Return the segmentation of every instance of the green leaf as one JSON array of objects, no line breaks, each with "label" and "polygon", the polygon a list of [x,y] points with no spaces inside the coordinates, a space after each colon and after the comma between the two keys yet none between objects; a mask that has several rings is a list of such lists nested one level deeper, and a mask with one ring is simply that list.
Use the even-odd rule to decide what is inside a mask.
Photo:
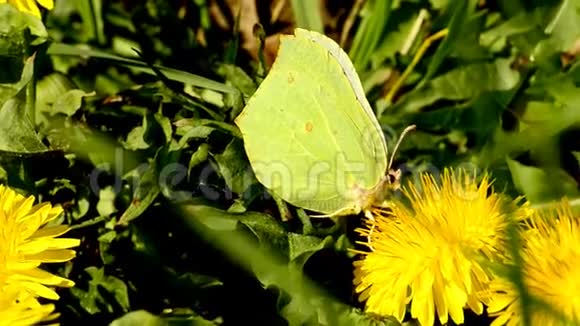
[{"label": "green leaf", "polygon": [[539,93],[537,88],[533,91],[545,98],[553,97],[554,102],[529,100],[520,108],[519,127],[517,131],[508,132],[498,129],[479,155],[481,163],[486,162],[503,161],[506,156],[511,157],[525,153],[529,154],[530,159],[539,167],[553,169],[560,166],[561,148],[561,137],[562,133],[580,124],[580,112],[576,109],[580,99],[576,88],[568,79],[554,79],[549,83],[554,85],[546,85]]},{"label": "green leaf", "polygon": [[267,247],[273,247],[277,248],[279,252],[285,255],[288,251],[288,241],[286,233],[284,229],[272,216],[256,212],[248,212],[240,214],[230,213],[224,210],[205,205],[204,203],[191,202],[184,206],[190,213],[196,216],[197,221],[213,230],[228,231],[234,231],[239,222],[244,225],[257,237],[259,243]]},{"label": "green leaf", "polygon": [[109,186],[103,189],[100,189],[99,194],[99,200],[96,206],[96,208],[100,216],[109,216],[116,211],[114,202],[116,195],[115,191],[114,191],[113,187]]},{"label": "green leaf", "polygon": [[223,64],[218,69],[218,73],[224,76],[226,80],[230,83],[236,88],[240,90],[244,97],[248,98],[254,93],[257,88],[256,84],[252,78],[246,74],[246,72],[239,67],[234,65],[228,64]]},{"label": "green leaf", "polygon": [[4,105],[7,100],[14,97],[22,91],[31,80],[33,75],[34,67],[34,57],[32,57],[27,59],[21,74],[19,81],[12,83],[0,83],[0,105]]},{"label": "green leaf", "polygon": [[114,140],[104,134],[96,132],[87,132],[87,130],[74,126],[62,130],[62,137],[69,141],[71,150],[82,159],[89,160],[93,165],[97,166],[104,165],[107,170],[111,171],[115,168],[119,169],[114,173],[123,174],[133,169],[140,164],[139,159],[124,149]]},{"label": "green leaf", "polygon": [[327,247],[327,243],[329,239],[332,240],[332,238],[328,237],[323,240],[323,239],[313,236],[307,236],[293,233],[289,233],[288,237],[289,245],[289,256],[290,260],[293,260],[299,256],[307,252],[316,251]]},{"label": "green leaf", "polygon": [[[360,322],[367,316],[357,313],[353,314],[353,309],[328,296],[295,268],[288,265],[280,259],[279,250],[274,252],[266,249],[281,248],[277,246],[263,246],[264,242],[260,241],[261,247],[239,232],[214,232],[202,229],[203,222],[217,218],[226,219],[235,219],[236,216],[244,218],[240,221],[253,230],[269,230],[265,233],[272,235],[285,234],[283,230],[262,214],[250,213],[236,215],[227,213],[198,203],[191,203],[180,206],[189,225],[196,230],[199,235],[206,239],[211,239],[212,244],[222,249],[226,255],[246,269],[252,271],[264,286],[276,286],[286,293],[290,298],[289,304],[283,308],[281,313],[291,325],[302,325],[308,322],[326,325],[366,325],[363,323],[354,323],[358,318]],[[385,323],[376,325],[397,325],[385,321]],[[287,299],[282,304],[288,303]],[[262,234],[261,231],[254,234]],[[368,325],[374,325],[370,321]]]},{"label": "green leaf", "polygon": [[222,324],[220,317],[213,321],[208,320],[192,312],[184,313],[179,313],[179,309],[170,309],[173,311],[177,311],[177,313],[172,313],[168,317],[166,313],[164,316],[156,316],[144,310],[133,311],[117,319],[110,324],[110,326],[164,326],[171,325],[204,326],[213,326]]},{"label": "green leaf", "polygon": [[[337,325],[341,325],[348,326],[346,325],[369,326],[400,326],[401,324],[393,317],[376,315],[367,313],[355,308],[348,309],[341,309],[337,315]],[[404,322],[403,326],[404,325],[412,326],[415,325],[414,321]]]},{"label": "green leaf", "polygon": [[208,159],[209,155],[209,145],[206,143],[202,143],[197,149],[191,156],[189,161],[188,168],[188,175],[189,177],[192,169]]},{"label": "green leaf", "polygon": [[[37,81],[36,86],[36,110],[38,113],[43,112],[47,112],[51,114],[57,113],[60,108],[54,104],[66,93],[77,88],[70,78],[61,73],[57,72],[50,74]],[[37,113],[37,119],[39,116]]]},{"label": "green leaf", "polygon": [[498,5],[503,14],[508,17],[512,17],[526,10],[526,5],[524,0],[513,0],[515,1],[504,2],[498,3]]},{"label": "green leaf", "polygon": [[4,68],[0,72],[0,84],[9,84],[18,82],[21,78],[22,71],[24,67],[24,59],[26,55],[25,37],[18,33],[13,34],[5,34],[7,35],[0,34],[0,66]]},{"label": "green leaf", "polygon": [[492,55],[488,49],[480,44],[480,36],[486,23],[487,13],[484,11],[480,11],[470,16],[465,22],[462,28],[462,33],[459,35],[457,40],[449,53],[449,57],[469,62],[473,62],[492,59]]},{"label": "green leaf", "polygon": [[429,1],[434,9],[440,10],[444,9],[448,7],[450,1],[448,0],[431,0]]},{"label": "green leaf", "polygon": [[132,129],[127,136],[127,140],[123,142],[124,147],[130,150],[137,150],[146,149],[155,144],[167,144],[171,142],[173,132],[170,120],[166,117],[159,113],[153,114],[145,114],[142,119],[142,125]]},{"label": "green leaf", "polygon": [[423,108],[443,99],[456,101],[467,100],[471,99],[486,92],[501,90],[509,90],[518,84],[520,76],[519,72],[511,69],[511,60],[507,59],[498,59],[490,63],[480,63],[465,65],[459,67],[431,80],[422,87],[418,87],[413,91],[404,96],[400,101],[396,103],[392,110],[396,112],[401,111],[408,113],[418,112]]},{"label": "green leaf", "polygon": [[[547,41],[550,47],[549,51],[558,52],[563,52],[569,50],[580,36],[580,2],[573,0],[564,0],[553,6],[547,6],[538,10],[542,10],[545,16],[542,18],[552,17],[545,25],[544,32],[549,35],[549,39]],[[539,46],[541,46],[544,41],[541,41]]]},{"label": "green leaf", "polygon": [[529,23],[532,18],[528,13],[522,12],[522,13],[500,23],[484,32],[480,36],[480,41],[483,46],[490,48],[497,48],[498,51],[505,45],[506,39],[512,36],[518,35],[534,31],[538,26]]},{"label": "green leaf", "polygon": [[[117,277],[106,275],[104,269],[92,266],[85,269],[91,278],[88,284],[88,290],[83,290],[79,287],[75,287],[71,289],[73,295],[79,298],[81,306],[90,314],[96,314],[104,310],[110,314],[116,311],[115,307],[120,307],[123,312],[129,311],[129,303],[128,290],[126,284]],[[104,298],[101,291],[105,291],[108,295]],[[109,298],[115,299],[115,302],[111,302]]]},{"label": "green leaf", "polygon": [[0,109],[0,150],[5,151],[19,153],[35,153],[48,151],[48,149],[41,141],[35,130],[33,125],[25,112],[24,103],[16,99],[9,99]]},{"label": "green leaf", "polygon": [[22,33],[25,29],[29,29],[32,35],[37,36],[36,40],[32,42],[32,45],[37,45],[45,41],[49,38],[45,27],[42,21],[36,17],[22,12],[12,5],[5,3],[0,3],[0,39],[6,35],[22,35]]},{"label": "green leaf", "polygon": [[194,138],[206,138],[213,130],[217,130],[226,133],[230,134],[236,137],[241,138],[240,130],[228,123],[206,119],[181,119],[173,123],[176,127],[176,135],[183,136],[179,143],[180,147],[185,145],[188,140]]},{"label": "green leaf", "polygon": [[391,17],[388,21],[386,29],[387,33],[378,46],[372,54],[371,59],[372,67],[380,67],[385,60],[394,58],[396,53],[400,52],[403,46],[407,40],[412,29],[419,15],[417,8],[412,7],[403,6],[394,10]]},{"label": "green leaf", "polygon": [[213,155],[217,165],[217,169],[222,177],[223,177],[229,189],[238,194],[244,193],[248,188],[257,183],[256,179],[245,155],[245,152],[242,141],[238,139],[233,139],[226,147],[222,153]]},{"label": "green leaf", "polygon": [[161,318],[150,313],[145,310],[139,310],[130,312],[119,318],[113,321],[109,326],[166,326],[168,323]]},{"label": "green leaf", "polygon": [[543,169],[536,167],[524,165],[514,160],[506,159],[509,168],[512,175],[513,181],[517,189],[522,192],[531,203],[543,203],[554,200],[558,200],[565,196],[571,198],[580,196],[580,192],[574,179],[560,169],[549,168]]},{"label": "green leaf", "polygon": [[88,93],[78,89],[74,89],[68,91],[58,98],[52,105],[52,110],[49,112],[53,115],[59,113],[64,114],[69,117],[73,115],[81,108],[82,104],[82,98],[89,96],[93,96],[96,94],[94,92]]},{"label": "green leaf", "polygon": [[168,144],[172,140],[172,136],[173,132],[170,119],[166,117],[160,112],[159,113],[155,113],[153,116],[158,125],[161,127],[163,134],[165,138],[165,143]]},{"label": "green leaf", "polygon": [[177,147],[180,148],[186,148],[188,142],[192,139],[207,138],[216,129],[210,126],[198,125],[200,126],[187,126],[182,128],[178,128],[176,132],[178,135],[183,134],[179,141]]},{"label": "green leaf", "polygon": [[[146,132],[146,126],[137,126],[130,131],[125,142],[124,141],[124,146],[126,149],[135,151],[136,150],[146,149],[151,146],[144,140],[144,136]],[[146,118],[143,118],[145,124]]]},{"label": "green leaf", "polygon": [[118,224],[123,224],[125,225],[139,217],[155,200],[161,191],[158,181],[158,175],[156,171],[156,164],[149,164],[138,180],[138,183],[134,191],[132,199],[129,206],[120,218]]},{"label": "green leaf", "polygon": [[111,230],[99,236],[98,240],[99,244],[99,252],[102,262],[106,265],[112,265],[115,261],[115,256],[110,249],[112,244],[118,235],[116,231]]},{"label": "green leaf", "polygon": [[213,207],[202,205],[193,204],[189,205],[190,204],[186,205],[188,211],[195,215],[198,220],[197,221],[212,230],[219,231],[234,231],[237,227],[239,220],[243,216],[235,214],[230,214],[222,210]]},{"label": "green leaf", "polygon": [[284,256],[288,256],[289,245],[286,231],[277,220],[276,220],[270,215],[253,212],[248,212],[239,215],[238,218],[240,222],[248,228],[255,235],[262,246],[269,248],[275,248],[277,253]]},{"label": "green leaf", "polygon": [[76,201],[74,208],[73,206],[72,216],[75,221],[77,221],[84,217],[88,212],[90,208],[90,204],[88,200],[85,198],[78,198]]}]

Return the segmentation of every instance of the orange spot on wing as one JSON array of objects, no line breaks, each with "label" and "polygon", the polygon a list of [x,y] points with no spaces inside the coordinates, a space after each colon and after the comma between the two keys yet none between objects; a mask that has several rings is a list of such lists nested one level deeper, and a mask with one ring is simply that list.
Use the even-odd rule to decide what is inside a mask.
[{"label": "orange spot on wing", "polygon": [[308,134],[309,133],[311,132],[313,128],[313,124],[311,122],[307,122],[305,125],[305,130]]}]

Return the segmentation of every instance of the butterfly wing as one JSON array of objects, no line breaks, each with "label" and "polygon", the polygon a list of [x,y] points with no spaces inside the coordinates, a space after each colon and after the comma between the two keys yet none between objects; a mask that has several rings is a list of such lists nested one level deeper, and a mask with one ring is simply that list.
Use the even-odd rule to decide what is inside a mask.
[{"label": "butterfly wing", "polygon": [[359,212],[362,208],[360,204],[369,191],[378,185],[385,173],[387,166],[387,147],[382,130],[366,98],[360,81],[353,66],[345,52],[332,40],[318,33],[297,29],[295,35],[282,36],[278,55],[270,71],[235,122],[241,130],[247,155],[258,180],[266,187],[293,205],[326,214],[338,212],[342,215]]}]

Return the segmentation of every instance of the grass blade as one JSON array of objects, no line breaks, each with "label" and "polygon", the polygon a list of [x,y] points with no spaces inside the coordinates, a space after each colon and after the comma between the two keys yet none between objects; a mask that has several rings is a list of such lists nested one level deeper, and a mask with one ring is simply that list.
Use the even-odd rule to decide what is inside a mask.
[{"label": "grass blade", "polygon": [[291,4],[296,22],[297,27],[299,27],[323,33],[324,29],[321,17],[320,1],[306,0],[292,0]]},{"label": "grass blade", "polygon": [[[50,55],[71,56],[75,56],[87,58],[94,58],[112,61],[118,64],[131,67],[135,69],[153,75],[157,75],[145,62],[138,60],[126,58],[105,52],[106,51],[96,50],[85,46],[81,47],[60,43],[56,43],[49,46],[47,53]],[[209,89],[220,92],[234,94],[238,92],[235,88],[229,86],[204,77],[180,70],[157,65],[155,65],[168,79],[203,88]]]},{"label": "grass blade", "polygon": [[368,64],[374,51],[378,45],[390,15],[392,7],[392,0],[369,0],[365,5],[362,12],[367,14],[362,20],[355,36],[349,52],[349,55],[357,71],[363,71]]}]

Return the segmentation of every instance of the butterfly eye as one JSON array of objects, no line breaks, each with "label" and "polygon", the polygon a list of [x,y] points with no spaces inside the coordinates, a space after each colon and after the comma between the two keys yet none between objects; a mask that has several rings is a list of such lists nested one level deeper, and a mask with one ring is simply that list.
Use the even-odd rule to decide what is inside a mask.
[{"label": "butterfly eye", "polygon": [[400,186],[401,170],[399,169],[395,170],[389,170],[387,176],[389,184],[393,190],[397,190]]},{"label": "butterfly eye", "polygon": [[394,173],[394,171],[390,171],[388,175],[388,180],[389,184],[392,184],[396,182],[397,181],[397,177]]}]

